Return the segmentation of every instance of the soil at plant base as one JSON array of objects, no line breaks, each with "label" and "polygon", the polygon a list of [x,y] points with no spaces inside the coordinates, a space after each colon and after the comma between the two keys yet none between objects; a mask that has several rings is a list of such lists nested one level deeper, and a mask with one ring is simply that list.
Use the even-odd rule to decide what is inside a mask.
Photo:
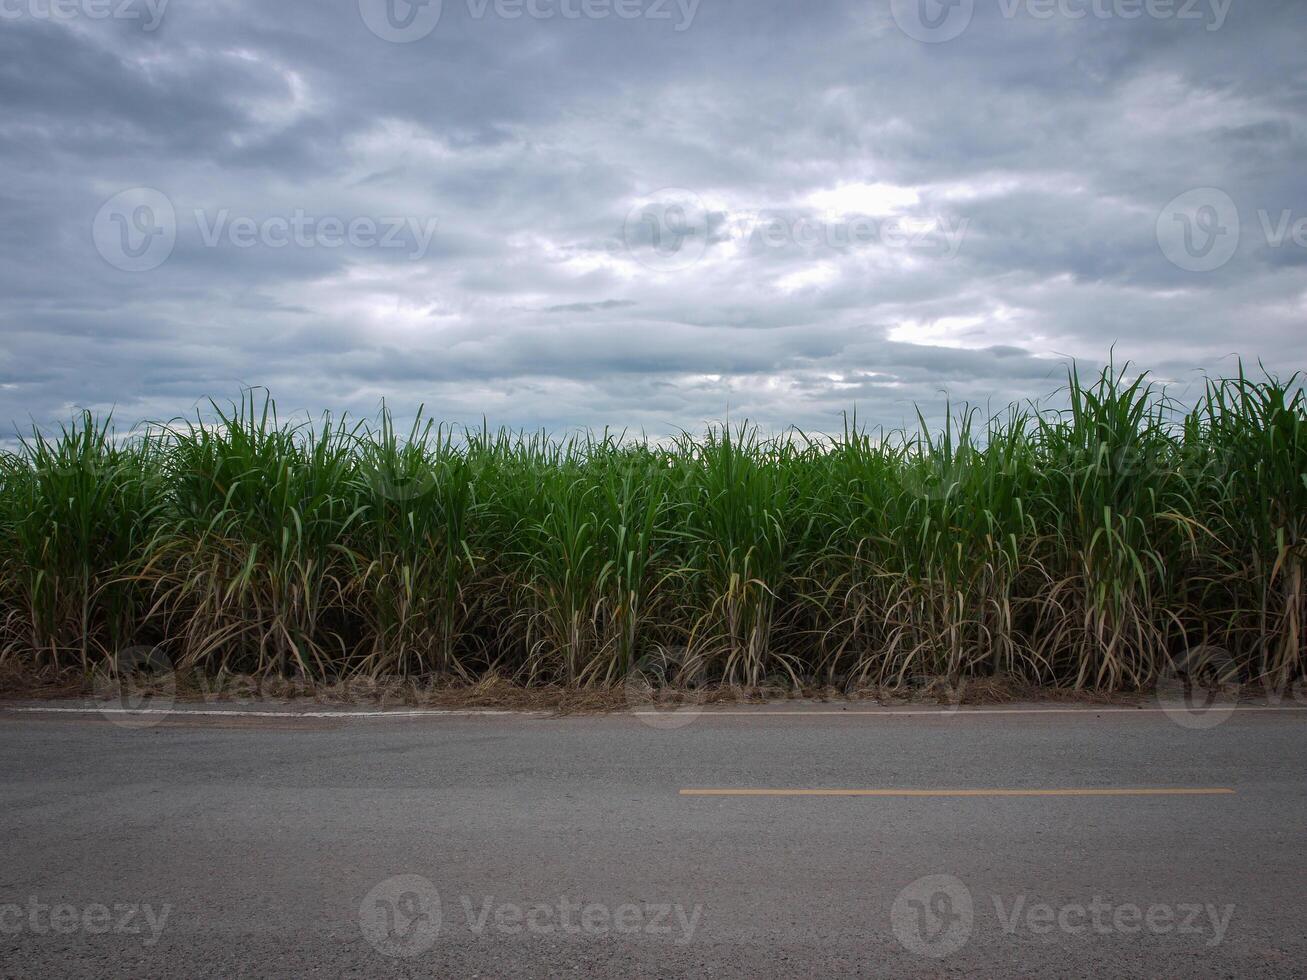
[{"label": "soil at plant base", "polygon": [[[260,678],[237,674],[216,678],[179,673],[156,681],[133,680],[132,693],[165,692],[179,704],[357,705],[386,708],[419,707],[547,711],[559,714],[598,713],[689,704],[718,705],[751,705],[783,703],[848,703],[886,705],[991,705],[1019,702],[1118,705],[1141,705],[1149,696],[1147,692],[1110,692],[1034,686],[999,678],[972,679],[958,686],[943,678],[927,678],[901,688],[870,685],[847,689],[821,685],[740,687],[729,685],[653,688],[640,683],[593,687],[548,684],[526,685],[493,675],[476,682],[406,678],[356,678],[340,681],[311,681],[295,678]],[[0,668],[0,698],[23,701],[109,698],[114,690],[105,677],[85,677],[79,673],[51,676],[10,664]]]}]

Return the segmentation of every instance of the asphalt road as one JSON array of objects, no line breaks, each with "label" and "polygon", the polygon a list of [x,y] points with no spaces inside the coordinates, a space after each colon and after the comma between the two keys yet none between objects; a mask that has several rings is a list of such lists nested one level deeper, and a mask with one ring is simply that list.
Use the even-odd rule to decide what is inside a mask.
[{"label": "asphalt road", "polygon": [[[136,730],[123,725],[160,718],[0,712],[0,973],[6,976],[551,976],[1303,976],[1307,947],[1307,712],[1236,711],[1215,728],[1186,728],[1162,712],[859,714],[827,707],[779,714],[773,709],[670,719],[663,716],[358,718],[191,716]],[[984,795],[684,795],[689,790],[985,791]],[[1192,795],[992,795],[997,790],[1202,790]]]}]

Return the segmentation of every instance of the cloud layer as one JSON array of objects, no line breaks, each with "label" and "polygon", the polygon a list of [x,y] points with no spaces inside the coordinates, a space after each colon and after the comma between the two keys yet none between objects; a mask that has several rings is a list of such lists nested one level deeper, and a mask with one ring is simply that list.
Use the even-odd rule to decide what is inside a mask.
[{"label": "cloud layer", "polygon": [[1301,55],[1307,5],[1287,0],[868,0],[826,3],[762,0],[453,0],[421,6],[390,0],[4,0],[0,5],[0,424],[59,421],[79,407],[115,411],[123,421],[189,412],[207,396],[232,399],[244,384],[269,386],[285,411],[336,408],[371,414],[383,397],[402,414],[422,403],[439,418],[554,429],[611,425],[659,433],[724,417],[836,430],[844,410],[889,427],[960,401],[992,406],[1053,391],[1068,355],[1099,363],[1111,348],[1183,387],[1200,370],[1230,370],[1236,354],[1288,373],[1300,366],[1307,296],[1307,74]]}]

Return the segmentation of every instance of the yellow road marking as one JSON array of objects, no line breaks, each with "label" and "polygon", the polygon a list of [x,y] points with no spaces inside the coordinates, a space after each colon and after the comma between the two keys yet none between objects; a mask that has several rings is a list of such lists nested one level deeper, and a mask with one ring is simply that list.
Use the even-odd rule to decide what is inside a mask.
[{"label": "yellow road marking", "polygon": [[[630,713],[638,717],[657,717],[674,715],[678,709],[698,708],[702,717],[832,717],[868,716],[885,718],[1026,715],[1152,714],[1186,710],[1197,714],[1209,709],[1198,706],[1190,708],[1180,705],[1164,707],[1108,707],[1040,708],[918,709],[904,710],[889,706],[874,709],[808,710],[769,710],[762,706],[757,710],[731,710],[717,709],[711,705],[690,705],[670,706],[662,710],[639,710]],[[1252,713],[1300,713],[1307,716],[1307,706],[1280,706],[1238,705],[1235,709],[1239,714]]]},{"label": "yellow road marking", "polygon": [[828,797],[1112,797],[1233,795],[1236,791],[1230,788],[1217,787],[1213,788],[1081,788],[1013,789],[993,788],[971,789],[737,789],[728,788],[680,789],[681,796],[754,797],[794,797],[805,796]]}]

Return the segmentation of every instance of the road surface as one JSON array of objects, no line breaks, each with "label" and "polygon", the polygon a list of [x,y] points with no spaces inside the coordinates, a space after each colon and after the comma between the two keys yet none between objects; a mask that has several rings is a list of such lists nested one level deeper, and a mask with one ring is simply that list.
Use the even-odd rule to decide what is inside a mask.
[{"label": "road surface", "polygon": [[5,976],[677,977],[872,976],[1302,976],[1307,951],[1307,711],[1239,709],[1210,728],[1193,727],[1160,710],[890,712],[825,705],[708,710],[701,715],[313,717],[264,706],[249,714],[142,716],[0,710],[0,972]]}]

